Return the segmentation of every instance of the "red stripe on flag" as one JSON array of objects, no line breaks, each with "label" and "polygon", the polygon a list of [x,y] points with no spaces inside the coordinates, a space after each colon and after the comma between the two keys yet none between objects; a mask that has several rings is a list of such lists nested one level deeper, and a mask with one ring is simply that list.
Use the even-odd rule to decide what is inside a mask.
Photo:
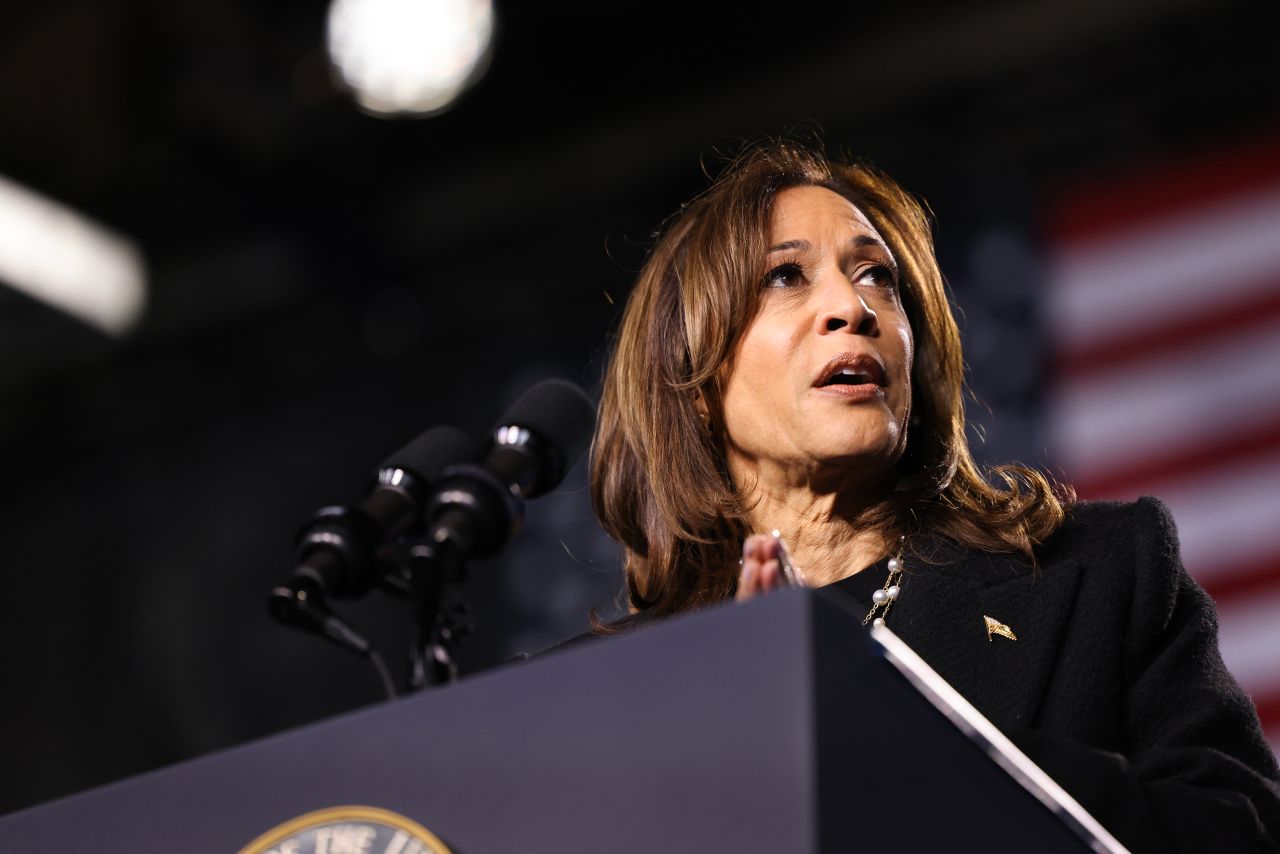
[{"label": "red stripe on flag", "polygon": [[[1220,612],[1229,608],[1235,599],[1248,599],[1257,594],[1272,592],[1280,588],[1280,555],[1272,554],[1249,563],[1235,563],[1228,569],[1217,568],[1213,573],[1205,573],[1207,577],[1202,585],[1215,601]],[[1280,667],[1276,675],[1280,681]]]},{"label": "red stripe on flag", "polygon": [[1280,740],[1275,737],[1280,733],[1280,689],[1271,689],[1266,694],[1256,695],[1252,698],[1263,727],[1273,740]]},{"label": "red stripe on flag", "polygon": [[1161,481],[1184,480],[1246,458],[1269,453],[1280,448],[1280,420],[1261,424],[1256,429],[1246,432],[1217,437],[1211,441],[1188,447],[1176,453],[1158,457],[1144,458],[1127,467],[1075,483],[1077,494],[1086,499],[1130,498],[1144,494],[1159,494]]},{"label": "red stripe on flag", "polygon": [[1122,336],[1096,345],[1074,349],[1067,343],[1054,357],[1049,370],[1050,380],[1060,380],[1112,369],[1124,364],[1169,354],[1182,350],[1189,344],[1271,324],[1280,327],[1280,277],[1254,290],[1254,296],[1222,306],[1215,306],[1212,286],[1207,284],[1204,300],[1189,306],[1185,313],[1159,326],[1127,332]]},{"label": "red stripe on flag", "polygon": [[1073,243],[1111,235],[1151,222],[1198,210],[1238,196],[1255,194],[1260,186],[1280,179],[1280,133],[1253,139],[1208,153],[1200,152],[1165,159],[1144,169],[1130,170],[1068,189],[1050,206],[1049,233],[1055,241]]}]

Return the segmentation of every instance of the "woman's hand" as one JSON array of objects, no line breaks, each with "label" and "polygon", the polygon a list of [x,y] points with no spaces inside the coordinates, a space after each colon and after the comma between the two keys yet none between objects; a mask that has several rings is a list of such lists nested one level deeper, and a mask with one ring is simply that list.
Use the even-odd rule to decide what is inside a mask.
[{"label": "woman's hand", "polygon": [[735,601],[743,601],[772,590],[804,584],[803,574],[792,564],[785,544],[776,530],[771,534],[752,534],[744,540],[742,566]]}]

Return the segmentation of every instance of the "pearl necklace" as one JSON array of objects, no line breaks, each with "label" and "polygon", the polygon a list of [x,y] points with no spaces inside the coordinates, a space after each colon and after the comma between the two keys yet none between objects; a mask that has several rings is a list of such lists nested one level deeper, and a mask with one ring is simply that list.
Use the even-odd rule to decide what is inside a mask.
[{"label": "pearl necklace", "polygon": [[[873,606],[861,622],[864,626],[870,623],[876,626],[883,626],[890,609],[899,597],[901,591],[900,580],[904,569],[902,558],[906,537],[899,536],[897,555],[888,561],[888,575],[882,588],[874,592],[872,596]],[[792,562],[789,550],[778,529],[774,529],[771,534],[779,543],[779,562],[783,577],[783,587],[803,586],[802,575]],[[744,562],[739,559],[739,566]]]},{"label": "pearl necklace", "polygon": [[888,561],[888,575],[882,588],[874,592],[872,596],[873,605],[862,622],[863,626],[869,622],[876,626],[883,626],[890,609],[899,597],[901,591],[900,580],[904,567],[901,559],[905,543],[905,536],[900,536],[899,541],[897,555]]}]

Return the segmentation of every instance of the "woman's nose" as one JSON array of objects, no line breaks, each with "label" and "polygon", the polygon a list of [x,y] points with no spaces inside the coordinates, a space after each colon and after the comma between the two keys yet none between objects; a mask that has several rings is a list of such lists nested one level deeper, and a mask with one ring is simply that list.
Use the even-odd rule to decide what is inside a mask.
[{"label": "woman's nose", "polygon": [[874,335],[877,330],[877,318],[875,312],[868,306],[863,298],[847,281],[843,279],[843,286],[830,286],[823,295],[823,301],[815,318],[816,334],[822,334],[843,331],[861,335]]}]

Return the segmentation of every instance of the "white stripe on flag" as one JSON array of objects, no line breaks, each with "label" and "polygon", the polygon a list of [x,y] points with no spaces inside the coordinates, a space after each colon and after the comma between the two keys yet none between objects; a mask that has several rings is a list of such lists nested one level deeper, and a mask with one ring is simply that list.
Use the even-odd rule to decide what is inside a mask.
[{"label": "white stripe on flag", "polygon": [[1256,564],[1268,556],[1280,555],[1280,485],[1280,450],[1261,457],[1240,460],[1181,482],[1172,481],[1149,490],[1166,503],[1177,525],[1183,560],[1187,569],[1201,584],[1210,585],[1231,575],[1234,566]]},{"label": "white stripe on flag", "polygon": [[1252,695],[1264,695],[1273,694],[1280,690],[1280,618],[1280,590],[1273,590],[1233,604],[1219,611],[1220,627],[1219,642],[1224,662],[1245,690]]},{"label": "white stripe on flag", "polygon": [[1154,326],[1194,312],[1198,305],[1240,298],[1273,288],[1280,269],[1280,186],[1271,186],[1256,194],[1214,207],[1199,208],[1184,215],[1057,249],[1050,260],[1050,287],[1047,297],[1047,316],[1051,333],[1073,351],[1126,336],[1137,326]]},{"label": "white stripe on flag", "polygon": [[1056,460],[1079,482],[1110,474],[1135,460],[1149,459],[1223,439],[1267,420],[1280,422],[1280,326],[1269,327],[1243,334],[1207,341],[1165,356],[1065,381],[1054,390],[1049,408]]}]

